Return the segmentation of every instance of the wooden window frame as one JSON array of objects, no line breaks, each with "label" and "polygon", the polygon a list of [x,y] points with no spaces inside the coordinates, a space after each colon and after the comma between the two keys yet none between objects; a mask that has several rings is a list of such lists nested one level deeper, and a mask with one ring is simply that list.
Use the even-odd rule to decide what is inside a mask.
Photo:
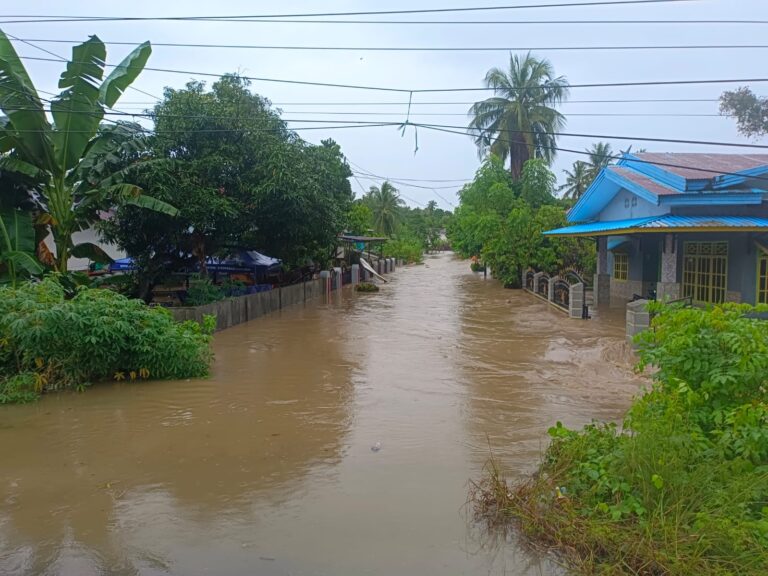
[{"label": "wooden window frame", "polygon": [[625,252],[613,252],[613,271],[612,275],[613,279],[620,282],[624,282],[628,281],[629,273],[629,254]]},{"label": "wooden window frame", "polygon": [[686,241],[683,246],[682,297],[691,297],[694,302],[701,304],[718,304],[726,301],[728,285],[729,241],[718,240],[720,241]]},{"label": "wooden window frame", "polygon": [[757,282],[755,298],[755,304],[768,304],[768,254],[762,250],[758,249],[756,268],[756,278]]}]

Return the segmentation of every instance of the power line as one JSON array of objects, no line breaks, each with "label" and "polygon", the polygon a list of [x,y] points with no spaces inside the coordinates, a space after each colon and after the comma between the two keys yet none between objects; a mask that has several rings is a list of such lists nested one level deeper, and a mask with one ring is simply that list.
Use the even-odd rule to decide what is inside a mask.
[{"label": "power line", "polygon": [[[746,143],[648,137],[564,132],[541,132],[521,130],[510,131],[510,132],[524,134],[545,134],[562,137],[571,137],[612,140],[625,140],[650,142],[673,143],[763,149],[768,149],[768,145]],[[341,120],[298,118],[280,118],[284,123],[326,124],[328,128],[333,126],[368,127],[392,126],[403,127],[403,122],[381,122],[361,120]],[[164,131],[170,133],[219,133],[259,131],[280,131],[286,128],[271,128],[267,129],[253,128],[212,128],[210,129],[200,129]],[[409,122],[413,127],[432,127],[452,129],[470,130],[475,136],[483,132],[481,128],[436,124]],[[168,115],[172,117],[182,119],[217,119],[235,121],[246,119],[246,116],[216,116],[212,117],[197,115]],[[122,114],[134,117],[138,116],[152,118],[150,114],[132,114],[123,112]],[[92,114],[89,112],[83,112],[73,111],[73,113]],[[312,127],[302,127],[303,131]],[[28,132],[20,129],[18,132]],[[40,132],[33,130],[29,132]]]},{"label": "power line", "polygon": [[[628,160],[636,163],[675,168],[687,169],[720,175],[744,176],[744,174],[695,166],[677,164],[666,162],[645,160],[635,157]],[[572,149],[555,146],[545,146],[542,147],[552,150],[572,153],[587,156],[597,157],[612,160],[618,160],[623,158],[623,155],[603,154],[595,154],[589,151]],[[473,136],[473,134],[466,132],[449,129],[432,125],[420,125],[426,129],[441,132],[466,136]],[[750,176],[751,179],[768,182],[768,177],[754,176]],[[500,141],[506,144],[516,143],[506,139],[500,139]]]},{"label": "power line", "polygon": [[161,21],[170,20],[193,21],[197,20],[210,21],[253,19],[292,18],[307,18],[349,16],[367,16],[437,13],[451,13],[543,8],[586,7],[595,6],[653,4],[661,4],[687,2],[694,2],[699,0],[600,0],[593,2],[585,2],[581,1],[558,3],[471,7],[370,11],[342,12],[271,14],[228,16],[217,15],[209,16],[170,16],[156,17],[116,16],[112,17],[96,16],[38,15],[6,15],[5,18],[24,18],[21,23],[37,23],[79,21]]},{"label": "power line", "polygon": [[[720,114],[690,113],[568,113],[566,117],[703,117],[726,118]],[[396,112],[341,112],[335,111],[331,112],[304,110],[290,110],[291,114],[315,114],[323,116],[373,116],[404,117],[404,113]],[[164,118],[222,120],[240,120],[244,118],[239,116],[222,116],[201,114],[195,115],[173,114],[162,114]],[[128,111],[124,110],[107,111],[103,113],[108,116],[119,116],[135,118],[155,119],[154,113]],[[468,113],[422,112],[411,112],[410,117],[426,116],[433,117],[468,117]],[[37,108],[18,108],[6,107],[6,110],[33,111]],[[72,114],[92,114],[92,112],[72,110]],[[296,121],[291,119],[283,119],[287,122]],[[51,109],[43,108],[47,112],[51,112]],[[325,120],[312,120],[316,122]]]},{"label": "power line", "polygon": [[[638,45],[620,46],[612,45],[590,46],[540,46],[536,47],[526,46],[499,47],[479,46],[394,46],[382,47],[360,46],[322,46],[229,44],[179,43],[170,42],[153,42],[152,46],[157,47],[208,49],[284,50],[289,51],[344,51],[367,52],[508,52],[589,51],[608,51],[663,50],[701,50],[718,49],[722,50],[745,49],[767,49],[768,45],[763,44],[743,45],[726,44],[720,45],[708,45],[704,44],[690,45]],[[19,39],[26,42],[80,44],[81,40],[43,39]],[[134,46],[140,43],[131,41],[109,41],[106,45]]]},{"label": "power line", "polygon": [[[768,145],[746,143],[709,141],[701,140],[679,139],[647,137],[631,136],[621,136],[600,134],[596,134],[544,131],[540,132],[523,130],[511,130],[510,133],[521,134],[543,134],[562,137],[574,137],[611,140],[628,140],[644,142],[675,143],[714,146],[723,146],[743,148],[768,149]],[[474,137],[485,131],[479,128],[467,128],[459,126],[411,123],[415,126],[427,128],[433,127],[438,128],[475,130],[467,134]]]},{"label": "power line", "polygon": [[[629,20],[349,20],[334,20],[324,19],[320,20],[249,18],[230,18],[208,19],[200,18],[189,21],[214,22],[288,24],[357,25],[478,25],[486,26],[493,25],[639,25],[767,25],[768,20],[710,19],[651,19]],[[33,20],[16,20],[14,21],[0,21],[0,23],[38,23]],[[63,20],[46,20],[42,23],[51,22],[59,22]]]},{"label": "power line", "polygon": [[[670,103],[677,102],[682,103],[705,102],[719,102],[719,98],[652,98],[650,99],[604,99],[582,100],[569,100],[562,102],[562,105],[594,103]],[[387,105],[398,106],[408,106],[408,101],[370,102],[305,102],[272,102],[272,106],[383,106]],[[476,101],[433,101],[431,102],[412,102],[410,106],[437,105],[474,105]],[[154,105],[158,101],[120,101],[125,105]]]},{"label": "power line", "polygon": [[[7,36],[15,40],[23,43],[31,47],[53,56],[63,62],[67,62],[68,59],[56,53],[46,49],[33,43],[33,40],[28,40],[17,37],[11,34],[6,33]],[[159,100],[159,97],[145,91],[129,85],[128,88],[136,92]],[[47,93],[56,96],[58,95],[48,92]],[[45,92],[41,90],[40,92]]]},{"label": "power line", "polygon": [[[429,88],[413,89],[320,82],[247,76],[242,75],[238,78],[251,81],[323,87],[352,89],[410,94],[452,92],[495,91],[487,87],[455,88]],[[628,87],[653,86],[688,85],[726,84],[761,83],[768,82],[768,78],[741,78],[735,79],[674,80],[596,83],[569,84],[568,89],[591,88]],[[145,67],[143,71],[222,78],[222,74],[206,72],[159,68]],[[60,62],[49,58],[19,56],[23,60]],[[543,89],[540,87],[531,87],[526,90]],[[115,64],[104,64],[108,67],[115,67]]]}]

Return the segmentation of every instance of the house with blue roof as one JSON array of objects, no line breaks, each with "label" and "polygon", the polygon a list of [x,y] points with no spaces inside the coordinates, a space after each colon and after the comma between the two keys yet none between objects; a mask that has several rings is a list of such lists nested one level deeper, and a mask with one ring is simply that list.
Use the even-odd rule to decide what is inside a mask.
[{"label": "house with blue roof", "polygon": [[639,153],[625,155],[614,165],[604,168],[568,213],[569,226],[544,233],[553,236],[595,237],[598,249],[598,262],[594,285],[596,303],[622,306],[636,296],[666,300],[688,298],[699,304],[718,303],[727,301],[768,304],[768,154]]}]

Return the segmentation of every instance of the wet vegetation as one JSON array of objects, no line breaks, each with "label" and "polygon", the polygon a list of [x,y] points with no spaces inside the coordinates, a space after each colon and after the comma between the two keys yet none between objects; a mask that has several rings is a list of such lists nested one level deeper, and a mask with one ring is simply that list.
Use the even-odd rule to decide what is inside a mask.
[{"label": "wet vegetation", "polygon": [[28,282],[16,287],[0,287],[0,404],[35,400],[42,392],[69,388],[80,389],[102,380],[176,379],[203,376],[207,374],[211,356],[209,345],[214,326],[212,317],[203,326],[194,322],[176,323],[167,310],[159,307],[150,307],[138,300],[129,299],[110,290],[79,288],[71,299],[67,299],[65,289],[52,277],[37,283]]},{"label": "wet vegetation", "polygon": [[566,210],[568,203],[554,197],[555,179],[544,160],[534,159],[526,161],[520,179],[514,179],[505,168],[501,158],[491,155],[476,173],[474,180],[459,192],[460,204],[448,226],[448,235],[454,250],[462,256],[484,262],[492,271],[495,277],[507,287],[520,287],[523,270],[530,266],[553,275],[564,269],[575,269],[590,274],[595,266],[594,241],[577,238],[556,238],[544,236],[542,232],[566,225]]},{"label": "wet vegetation", "polygon": [[363,282],[355,285],[355,291],[359,292],[368,293],[374,293],[379,292],[380,288],[376,285],[372,283]]},{"label": "wet vegetation", "polygon": [[709,310],[693,308],[677,309],[654,304],[652,329],[640,335],[640,369],[654,367],[653,388],[636,399],[621,425],[594,423],[578,431],[565,428],[559,423],[548,431],[552,439],[538,474],[521,482],[507,483],[496,463],[489,463],[486,476],[471,493],[477,515],[492,528],[517,528],[533,545],[554,551],[578,574],[768,574],[768,406],[766,384],[768,369],[768,327],[748,305],[722,305]]}]

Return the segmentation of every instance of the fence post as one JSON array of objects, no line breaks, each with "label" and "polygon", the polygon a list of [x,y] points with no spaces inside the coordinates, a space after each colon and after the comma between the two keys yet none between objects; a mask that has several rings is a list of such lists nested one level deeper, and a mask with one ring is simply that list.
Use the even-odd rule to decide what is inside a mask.
[{"label": "fence post", "polygon": [[569,305],[569,318],[583,318],[584,294],[584,283],[578,283],[570,286]]}]

